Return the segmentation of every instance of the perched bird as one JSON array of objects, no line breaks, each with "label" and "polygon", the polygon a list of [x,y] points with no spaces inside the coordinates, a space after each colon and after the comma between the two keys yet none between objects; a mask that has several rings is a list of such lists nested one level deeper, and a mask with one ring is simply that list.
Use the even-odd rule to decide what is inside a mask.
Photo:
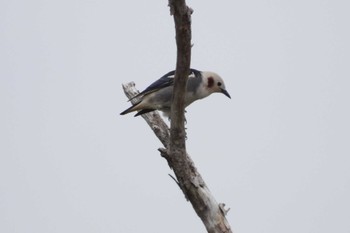
[{"label": "perched bird", "polygon": [[[139,97],[141,97],[139,102],[138,102],[121,113],[119,114],[124,115],[134,111],[138,111],[135,117],[155,110],[159,110],[163,112],[165,116],[170,116],[170,111],[172,96],[174,81],[175,71],[171,71],[163,76],[137,95],[132,98],[133,99]],[[228,92],[226,91],[224,82],[221,77],[217,74],[213,72],[205,71],[199,71],[194,69],[190,69],[190,73],[188,78],[187,85],[185,100],[185,107],[186,107],[195,101],[206,97],[216,92],[218,93],[222,93],[228,97],[231,98]]]}]

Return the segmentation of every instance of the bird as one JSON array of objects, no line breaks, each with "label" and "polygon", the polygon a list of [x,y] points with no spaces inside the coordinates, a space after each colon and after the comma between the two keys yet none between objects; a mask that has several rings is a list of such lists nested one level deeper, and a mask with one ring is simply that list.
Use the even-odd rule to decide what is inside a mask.
[{"label": "bird", "polygon": [[[170,112],[172,97],[174,83],[175,71],[173,70],[164,75],[150,85],[144,90],[129,100],[140,97],[140,100],[119,114],[122,115],[137,111],[135,117],[152,111],[159,110],[163,112],[165,117],[170,117]],[[188,77],[185,98],[185,108],[195,101],[205,98],[214,93],[221,93],[230,98],[232,98],[225,87],[223,79],[216,73],[209,71],[201,71],[191,68],[190,73]]]}]

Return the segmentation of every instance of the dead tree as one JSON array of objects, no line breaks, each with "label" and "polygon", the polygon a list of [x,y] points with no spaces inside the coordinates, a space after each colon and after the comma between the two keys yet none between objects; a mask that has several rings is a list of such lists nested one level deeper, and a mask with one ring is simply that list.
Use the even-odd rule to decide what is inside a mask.
[{"label": "dead tree", "polygon": [[[185,140],[186,136],[184,124],[185,119],[184,114],[184,97],[190,65],[191,57],[191,19],[192,9],[187,6],[185,0],[169,0],[170,13],[174,18],[176,32],[177,58],[173,96],[173,100],[171,108],[171,125],[170,129],[162,119],[157,112],[148,113],[142,115],[148,124],[165,147],[159,149],[161,156],[167,160],[169,166],[174,172],[176,177],[176,181],[183,192],[187,200],[190,201],[195,211],[202,221],[209,233],[228,233],[232,232],[231,228],[225,216],[228,211],[224,207],[225,205],[216,201],[196,168],[194,163],[187,153]],[[139,93],[135,88],[135,84],[133,82],[123,85],[124,92],[129,99]],[[132,103],[137,102],[137,99],[133,99]]]}]

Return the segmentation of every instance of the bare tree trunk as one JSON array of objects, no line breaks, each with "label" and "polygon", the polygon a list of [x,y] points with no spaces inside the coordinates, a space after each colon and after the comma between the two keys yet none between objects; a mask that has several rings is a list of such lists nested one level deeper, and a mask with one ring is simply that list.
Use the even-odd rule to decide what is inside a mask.
[{"label": "bare tree trunk", "polygon": [[[174,85],[173,100],[171,110],[171,126],[170,130],[158,113],[150,113],[141,115],[146,121],[160,140],[166,149],[162,148],[159,150],[175,173],[177,181],[187,200],[189,200],[197,214],[201,219],[209,233],[228,233],[232,232],[229,224],[225,217],[228,210],[224,209],[225,204],[218,204],[196,168],[192,160],[186,152],[184,118],[184,99],[191,58],[191,18],[192,10],[186,4],[184,0],[169,0],[170,12],[174,17],[176,33],[177,53],[177,61]],[[138,93],[133,82],[123,85],[124,91],[129,99]],[[137,100],[133,98],[132,102],[135,103]]]}]

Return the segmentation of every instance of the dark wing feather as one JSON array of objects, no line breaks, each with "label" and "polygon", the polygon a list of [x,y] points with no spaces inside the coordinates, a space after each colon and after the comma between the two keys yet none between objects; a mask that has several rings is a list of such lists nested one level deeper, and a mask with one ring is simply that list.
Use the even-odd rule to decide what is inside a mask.
[{"label": "dark wing feather", "polygon": [[173,85],[174,81],[174,77],[175,71],[171,71],[160,78],[154,82],[144,90],[135,96],[130,99],[129,100],[129,101],[135,98],[139,97],[143,95],[149,94],[160,89]]},{"label": "dark wing feather", "polygon": [[140,111],[136,114],[135,113],[134,117],[150,112],[155,111],[155,109],[144,109]]},{"label": "dark wing feather", "polygon": [[163,88],[173,85],[174,81],[174,79],[175,71],[171,71],[163,76],[159,79],[154,82],[142,92],[140,93],[147,94]]},{"label": "dark wing feather", "polygon": [[[135,96],[130,99],[129,100],[129,101],[133,99],[141,96],[146,95],[161,89],[170,86],[172,86],[174,83],[175,70],[173,70],[164,75],[160,78],[154,82],[144,90]],[[190,73],[189,76],[199,77],[201,76],[200,71],[194,69],[190,69]]]}]

